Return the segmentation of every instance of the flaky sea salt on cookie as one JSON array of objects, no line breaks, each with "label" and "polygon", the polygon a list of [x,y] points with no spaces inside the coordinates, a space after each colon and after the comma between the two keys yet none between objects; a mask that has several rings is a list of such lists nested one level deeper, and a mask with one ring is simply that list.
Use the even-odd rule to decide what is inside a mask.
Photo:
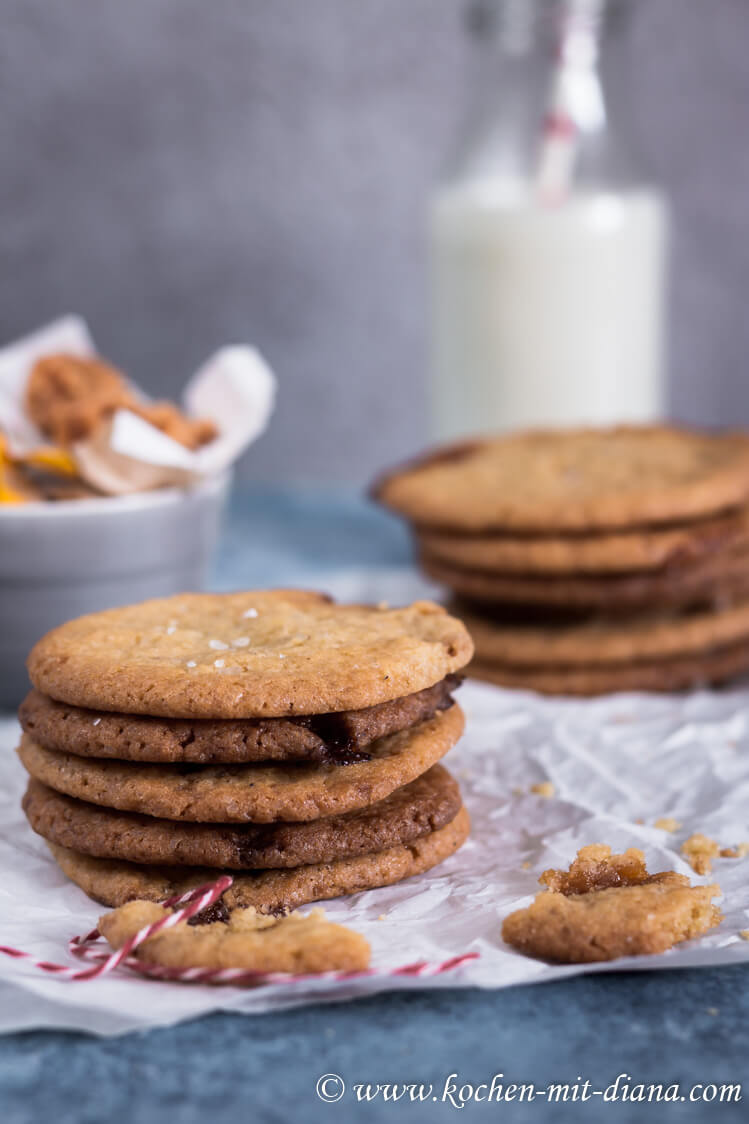
[{"label": "flaky sea salt on cookie", "polygon": [[398,609],[336,604],[324,595],[292,589],[228,594],[185,594],[80,617],[50,632],[37,643],[28,660],[29,673],[35,687],[55,699],[79,707],[165,717],[222,719],[311,715],[363,708],[424,690],[467,664],[473,647],[465,627],[437,604],[425,601]]},{"label": "flaky sea salt on cookie", "polygon": [[722,892],[717,885],[691,886],[687,878],[673,871],[649,874],[645,865],[643,852],[633,848],[620,855],[612,854],[610,846],[594,844],[581,849],[568,872],[551,869],[544,872],[538,880],[548,888],[539,894],[530,906],[510,914],[504,921],[501,934],[506,942],[527,955],[559,963],[581,963],[611,960],[619,957],[661,953],[680,942],[700,936],[720,923],[723,914],[711,901]]},{"label": "flaky sea salt on cookie", "polygon": [[[333,970],[354,971],[367,969],[370,958],[370,947],[365,938],[355,931],[328,921],[323,910],[318,907],[306,915],[294,913],[282,918],[263,915],[251,907],[232,911],[227,920],[191,925],[184,921],[149,938],[135,950],[135,955],[144,962],[174,969],[239,969],[251,972],[317,973]],[[131,902],[100,918],[98,928],[114,950],[120,949],[143,928],[161,920],[172,911],[152,902],[138,900]]]}]

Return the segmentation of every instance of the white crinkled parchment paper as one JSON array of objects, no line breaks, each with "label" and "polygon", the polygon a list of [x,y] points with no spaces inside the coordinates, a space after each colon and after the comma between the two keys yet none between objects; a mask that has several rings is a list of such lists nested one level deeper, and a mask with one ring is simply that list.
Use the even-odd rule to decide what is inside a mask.
[{"label": "white crinkled parchment paper", "polygon": [[[749,961],[749,944],[737,935],[749,927],[749,859],[716,859],[712,876],[699,880],[678,854],[686,836],[700,830],[727,846],[749,838],[749,689],[678,696],[619,695],[592,701],[551,700],[468,681],[458,693],[468,718],[467,734],[446,760],[459,780],[474,824],[471,838],[460,852],[434,871],[395,886],[328,903],[329,917],[365,932],[373,947],[373,964],[383,975],[338,983],[290,983],[251,990],[161,983],[124,974],[74,984],[50,977],[22,962],[0,956],[0,1031],[45,1027],[78,1028],[104,1035],[171,1023],[219,1009],[256,1014],[324,999],[340,1000],[393,988],[477,986],[487,988],[538,982],[590,971],[714,965]],[[718,881],[723,887],[725,920],[712,934],[659,956],[625,959],[608,965],[555,967],[523,957],[501,943],[502,917],[531,900],[542,869],[567,865],[580,845],[607,842],[618,850],[641,846],[651,870],[675,869],[701,881]],[[0,942],[57,962],[68,963],[67,939],[90,929],[102,910],[62,876],[42,842],[28,827],[18,806],[26,779],[13,751],[18,731],[14,719],[0,721]],[[392,968],[419,960],[439,961],[475,949],[481,957],[453,973],[417,980],[386,975]],[[673,836],[653,827],[653,821],[668,815],[684,824]],[[551,799],[530,793],[530,785],[550,780],[556,793]]]}]

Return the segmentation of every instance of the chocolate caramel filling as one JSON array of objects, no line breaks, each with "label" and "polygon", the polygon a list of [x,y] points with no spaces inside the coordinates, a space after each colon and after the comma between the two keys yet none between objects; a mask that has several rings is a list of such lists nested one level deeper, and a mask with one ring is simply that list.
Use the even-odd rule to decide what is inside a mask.
[{"label": "chocolate caramel filling", "polygon": [[24,731],[45,748],[90,757],[185,765],[232,764],[265,761],[294,761],[315,764],[346,764],[367,759],[367,747],[374,741],[419,724],[453,705],[452,693],[461,681],[460,675],[450,674],[433,686],[407,696],[359,710],[286,718],[213,720],[209,719],[168,719],[99,711],[67,705],[32,689],[20,707],[19,716]]}]

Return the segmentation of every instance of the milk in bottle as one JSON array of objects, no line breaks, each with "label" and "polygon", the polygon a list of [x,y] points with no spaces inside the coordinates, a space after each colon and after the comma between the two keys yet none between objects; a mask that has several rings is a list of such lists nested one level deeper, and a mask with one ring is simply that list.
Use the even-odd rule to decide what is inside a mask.
[{"label": "milk in bottle", "polygon": [[[596,66],[604,1],[542,0],[489,0],[488,9],[496,21],[486,32],[499,38],[491,64],[499,67],[507,95],[485,113],[464,152],[457,172],[435,194],[431,209],[432,364],[431,403],[433,437],[443,440],[471,433],[543,424],[613,423],[656,419],[663,408],[664,286],[668,210],[663,196],[640,179],[613,142]],[[572,44],[574,65],[562,79],[562,106],[575,133],[563,154],[569,179],[551,196],[539,186],[538,163],[550,85],[555,81],[553,43],[564,18],[580,20],[577,42]],[[551,147],[556,143],[552,121]]]}]

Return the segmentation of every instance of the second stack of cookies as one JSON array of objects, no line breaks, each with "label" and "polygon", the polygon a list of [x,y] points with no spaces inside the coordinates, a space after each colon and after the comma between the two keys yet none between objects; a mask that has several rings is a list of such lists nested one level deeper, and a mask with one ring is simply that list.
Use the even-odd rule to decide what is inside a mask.
[{"label": "second stack of cookies", "polygon": [[609,429],[535,431],[479,440],[441,449],[385,477],[376,487],[376,498],[411,521],[424,573],[453,591],[453,609],[466,623],[477,647],[471,673],[497,683],[557,694],[590,695],[627,689],[668,690],[725,680],[749,669],[749,438],[744,434],[703,432],[672,427],[632,426]]},{"label": "second stack of cookies", "polygon": [[20,757],[31,778],[23,806],[32,827],[45,838],[63,871],[95,899],[114,906],[136,897],[163,900],[228,871],[235,880],[224,899],[228,907],[251,905],[268,913],[391,883],[431,868],[454,852],[467,837],[468,820],[456,783],[439,761],[463,733],[463,714],[451,696],[472,644],[462,624],[428,601],[397,610],[337,605],[321,595],[294,590],[222,595],[185,595],[80,618],[50,633],[35,648],[28,663],[34,688],[22,705]]}]

